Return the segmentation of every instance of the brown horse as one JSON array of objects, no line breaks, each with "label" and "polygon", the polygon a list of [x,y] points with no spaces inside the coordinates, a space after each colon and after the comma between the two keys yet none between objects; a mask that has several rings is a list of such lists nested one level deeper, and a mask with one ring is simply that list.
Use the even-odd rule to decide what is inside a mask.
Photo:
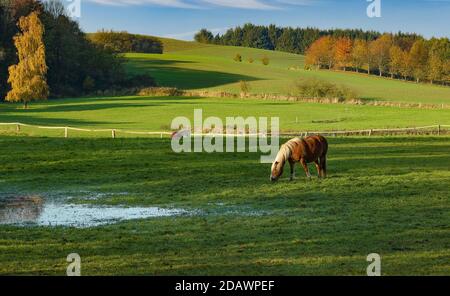
[{"label": "brown horse", "polygon": [[295,174],[295,163],[299,162],[303,167],[308,178],[312,178],[308,168],[308,163],[314,162],[317,168],[319,178],[321,177],[325,178],[327,174],[327,164],[328,142],[323,136],[318,135],[304,138],[295,138],[282,145],[278,154],[272,166],[270,180],[273,182],[278,180],[281,176],[286,162],[289,162],[290,166],[290,174],[291,172],[290,180],[293,181]]}]

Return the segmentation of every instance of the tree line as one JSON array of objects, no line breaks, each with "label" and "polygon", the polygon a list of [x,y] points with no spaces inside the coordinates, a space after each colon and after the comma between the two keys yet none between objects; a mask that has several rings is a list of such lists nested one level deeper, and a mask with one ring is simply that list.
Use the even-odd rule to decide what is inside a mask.
[{"label": "tree line", "polygon": [[[324,30],[309,27],[305,28],[279,27],[275,25],[263,26],[255,25],[248,23],[243,26],[239,26],[228,30],[223,34],[218,34],[214,35],[206,29],[202,29],[196,34],[194,38],[197,42],[221,45],[240,46],[270,50],[274,50],[300,54],[304,54],[314,41],[324,36],[330,36],[336,38],[346,37],[352,40],[360,39],[368,41],[374,40],[381,36],[381,33],[374,31],[364,31],[360,29],[334,29]],[[409,34],[397,33],[404,38],[415,39],[421,37],[415,34]]]},{"label": "tree line", "polygon": [[369,74],[373,74],[407,80],[415,80],[416,82],[427,81],[433,83],[450,84],[450,40],[447,38],[433,38],[429,40],[422,38],[412,39],[397,35],[387,34],[383,34],[377,39],[370,41],[363,39],[357,39],[353,40],[346,37],[335,38],[331,36],[324,36],[315,41],[307,50],[306,54],[305,67],[309,69],[313,68],[320,69],[336,69],[358,71],[365,71]]},{"label": "tree line", "polygon": [[[120,88],[131,87],[136,83],[148,85],[154,83],[150,77],[139,77],[135,79],[126,76],[123,65],[123,58],[112,50],[103,47],[91,42],[80,28],[78,23],[70,18],[67,14],[64,5],[56,0],[49,0],[44,2],[39,0],[0,0],[0,100],[4,98],[11,92],[14,85],[14,80],[22,80],[31,75],[33,66],[40,64],[45,80],[49,97],[65,97],[91,93],[98,90],[109,90],[113,88]],[[36,57],[36,64],[27,66],[25,62],[27,55]],[[42,61],[32,52],[37,48],[41,48],[40,41],[44,52],[39,55]],[[35,33],[43,32],[41,38],[30,38]],[[43,94],[34,93],[35,100]],[[26,38],[33,41],[27,45]],[[22,102],[28,96],[21,97]],[[13,70],[15,65],[17,71]],[[12,95],[8,98],[12,100]]]},{"label": "tree line", "polygon": [[125,53],[129,52],[142,53],[152,53],[163,54],[163,46],[162,42],[158,39],[153,37],[135,34],[131,34],[125,31],[119,32],[102,30],[95,33],[89,34],[88,35],[89,40],[107,50],[117,53]]}]

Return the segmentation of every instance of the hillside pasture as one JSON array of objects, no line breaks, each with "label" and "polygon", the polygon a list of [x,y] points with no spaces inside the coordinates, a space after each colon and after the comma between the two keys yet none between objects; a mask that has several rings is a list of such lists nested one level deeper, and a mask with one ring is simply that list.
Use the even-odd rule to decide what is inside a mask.
[{"label": "hillside pasture", "polygon": [[[130,73],[150,73],[161,86],[173,86],[183,89],[224,91],[234,93],[240,93],[239,80],[249,81],[251,86],[251,92],[257,93],[296,94],[296,83],[301,79],[314,78],[348,86],[355,90],[362,99],[370,101],[381,101],[431,104],[450,104],[450,88],[446,87],[426,84],[421,84],[371,76],[361,73],[322,70],[318,71],[312,71],[304,70],[304,56],[281,52],[240,47],[209,45],[195,43],[174,41],[169,39],[163,44],[170,44],[170,49],[161,55],[143,54],[128,54],[124,56],[128,59],[127,68]],[[232,59],[239,53],[243,57],[243,62],[237,62]],[[264,56],[268,57],[270,61],[269,65],[264,66],[261,61]],[[249,57],[253,59],[253,63],[248,62]]]}]

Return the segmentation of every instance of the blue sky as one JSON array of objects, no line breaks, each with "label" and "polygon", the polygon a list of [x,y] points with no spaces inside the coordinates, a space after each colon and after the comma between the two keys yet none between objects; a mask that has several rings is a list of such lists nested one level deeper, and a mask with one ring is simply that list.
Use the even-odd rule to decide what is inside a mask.
[{"label": "blue sky", "polygon": [[228,28],[244,24],[248,22],[267,25],[272,23],[281,26],[303,27],[310,26],[322,28],[354,28],[371,29],[384,32],[415,32],[428,37],[450,37],[450,0],[381,0],[382,8],[382,18],[368,18],[366,12],[366,8],[370,3],[365,0],[212,0],[81,0],[81,17],[79,21],[83,29],[88,32],[92,32],[103,29],[125,30],[132,33],[137,33],[191,40],[195,32],[202,28],[208,28],[215,33],[224,31]]}]

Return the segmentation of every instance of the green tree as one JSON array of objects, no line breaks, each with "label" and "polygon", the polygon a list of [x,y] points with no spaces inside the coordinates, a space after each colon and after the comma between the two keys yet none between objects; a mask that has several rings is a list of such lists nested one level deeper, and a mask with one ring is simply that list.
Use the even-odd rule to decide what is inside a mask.
[{"label": "green tree", "polygon": [[7,101],[24,103],[24,108],[27,108],[29,102],[36,100],[42,100],[47,98],[49,93],[48,86],[46,80],[47,67],[45,59],[45,47],[43,41],[43,37],[44,29],[37,12],[32,12],[29,16],[20,18],[18,25],[22,33],[14,37],[14,42],[17,49],[17,53],[19,61],[17,65],[14,65],[9,68],[9,77],[8,81],[11,85],[11,90],[6,97]]},{"label": "green tree", "polygon": [[194,40],[200,43],[207,43],[205,44],[213,43],[214,37],[214,35],[209,30],[205,29],[201,29],[194,37]]}]

